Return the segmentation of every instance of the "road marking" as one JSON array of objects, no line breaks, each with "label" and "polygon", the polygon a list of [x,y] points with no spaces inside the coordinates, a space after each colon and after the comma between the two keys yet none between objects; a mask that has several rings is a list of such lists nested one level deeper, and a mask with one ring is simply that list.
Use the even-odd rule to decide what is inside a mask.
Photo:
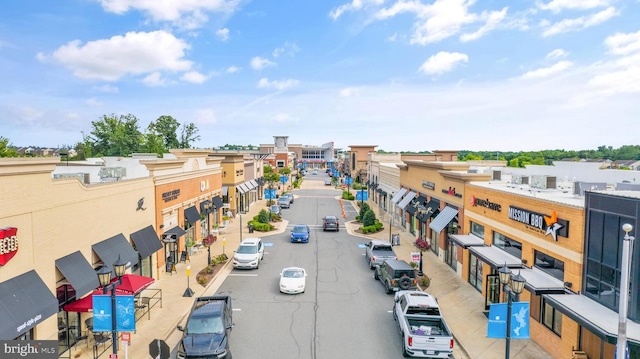
[{"label": "road marking", "polygon": [[358,248],[366,248],[366,245],[364,244],[358,244]]},{"label": "road marking", "polygon": [[264,242],[264,246],[266,247],[270,247],[274,245],[274,243],[272,242]]},{"label": "road marking", "polygon": [[229,276],[238,276],[251,277],[255,277],[259,275],[255,274],[242,274],[230,273]]},{"label": "road marking", "polygon": [[232,311],[241,311],[241,309],[237,308],[233,308]]}]

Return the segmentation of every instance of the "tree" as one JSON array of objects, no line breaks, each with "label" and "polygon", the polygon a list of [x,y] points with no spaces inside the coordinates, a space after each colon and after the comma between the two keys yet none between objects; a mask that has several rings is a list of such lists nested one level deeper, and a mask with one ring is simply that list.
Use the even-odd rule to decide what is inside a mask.
[{"label": "tree", "polygon": [[267,187],[269,190],[273,190],[275,186],[275,183],[279,182],[279,176],[278,174],[274,172],[272,167],[268,165],[264,165],[264,172],[263,176],[268,185]]},{"label": "tree", "polygon": [[198,141],[202,138],[198,134],[199,130],[194,123],[190,123],[186,124],[182,124],[180,139],[180,144],[181,148],[191,148],[191,143],[197,141]]},{"label": "tree", "polygon": [[139,129],[138,123],[138,119],[132,114],[117,116],[113,114],[110,116],[104,115],[99,121],[92,121],[93,129],[87,139],[91,146],[91,152],[97,156],[127,156],[139,151],[142,141],[143,136]]},{"label": "tree", "polygon": [[177,136],[177,131],[180,126],[179,122],[171,116],[160,116],[155,122],[151,122],[148,126],[147,130],[152,133],[162,138],[165,151],[169,149],[174,149],[180,147],[180,142]]},{"label": "tree", "polygon": [[141,146],[141,150],[146,153],[158,153],[156,154],[161,155],[168,152],[165,146],[163,138],[155,133],[150,132],[143,134],[143,143]]},{"label": "tree", "polygon": [[2,136],[0,136],[0,157],[19,157],[19,153],[13,148],[12,149],[12,145],[9,141],[9,139]]},{"label": "tree", "polygon": [[375,225],[376,222],[376,218],[375,214],[372,209],[368,208],[364,213],[362,223],[364,227]]},{"label": "tree", "polygon": [[[364,219],[364,215],[368,212],[366,211],[371,211],[371,209],[368,203],[364,202],[363,202],[359,213],[360,223],[361,221],[364,225],[363,221]],[[374,215],[374,222],[375,220],[375,213]],[[366,227],[366,224],[365,225]]]}]

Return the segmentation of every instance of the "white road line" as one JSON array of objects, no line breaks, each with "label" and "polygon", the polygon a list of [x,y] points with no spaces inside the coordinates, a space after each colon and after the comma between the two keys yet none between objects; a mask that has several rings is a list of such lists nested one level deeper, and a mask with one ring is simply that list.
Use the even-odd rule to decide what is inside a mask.
[{"label": "white road line", "polygon": [[241,309],[237,308],[233,308],[232,311],[241,311]]}]

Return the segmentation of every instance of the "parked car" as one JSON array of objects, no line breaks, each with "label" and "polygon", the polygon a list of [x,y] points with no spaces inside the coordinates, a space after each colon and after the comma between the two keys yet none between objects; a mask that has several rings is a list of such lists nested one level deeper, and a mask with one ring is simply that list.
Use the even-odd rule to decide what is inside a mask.
[{"label": "parked car", "polygon": [[309,241],[310,229],[308,226],[303,224],[299,224],[294,226],[290,234],[291,242],[299,242],[306,243]]},{"label": "parked car", "polygon": [[199,297],[195,299],[185,327],[178,325],[177,327],[183,334],[177,349],[176,357],[179,359],[216,358],[231,358],[231,354],[229,350],[229,335],[234,325],[232,319],[232,304],[230,296],[225,296],[218,295],[214,296]]},{"label": "parked car", "polygon": [[280,215],[281,211],[281,209],[279,205],[275,204],[270,206],[270,213],[273,214]]},{"label": "parked car", "polygon": [[306,272],[303,268],[295,267],[287,267],[289,268],[284,268],[280,274],[279,288],[280,292],[288,294],[304,293],[306,285]]},{"label": "parked car", "polygon": [[339,231],[339,221],[337,217],[335,216],[327,216],[323,217],[323,231],[332,230]]},{"label": "parked car", "polygon": [[389,259],[375,267],[374,279],[379,280],[384,285],[386,293],[389,294],[395,291],[406,290],[413,290],[418,288],[416,278],[415,269],[409,265],[405,260]]},{"label": "parked car", "polygon": [[261,260],[263,260],[264,254],[264,246],[261,238],[247,238],[241,242],[233,257],[233,268],[253,269],[252,268],[258,269]]},{"label": "parked car", "polygon": [[331,184],[331,180],[332,179],[329,178],[325,179],[325,185],[331,185],[332,183]]},{"label": "parked car", "polygon": [[397,259],[397,256],[394,251],[392,246],[389,242],[381,240],[371,240],[366,244],[365,257],[371,269],[374,269],[376,265],[378,265],[388,259]]},{"label": "parked car", "polygon": [[290,208],[290,201],[288,197],[280,196],[277,202],[277,205],[281,208]]},{"label": "parked car", "polygon": [[315,169],[312,171],[312,175],[317,175],[318,173],[318,171],[319,170]]},{"label": "parked car", "polygon": [[290,203],[293,204],[294,202],[294,197],[292,193],[288,192],[286,193],[284,193],[280,196],[282,197],[284,197],[288,198]]}]

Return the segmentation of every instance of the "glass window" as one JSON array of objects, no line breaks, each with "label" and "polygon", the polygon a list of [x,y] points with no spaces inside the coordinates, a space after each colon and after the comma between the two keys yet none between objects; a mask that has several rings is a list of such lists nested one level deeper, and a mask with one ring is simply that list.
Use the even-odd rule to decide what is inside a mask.
[{"label": "glass window", "polygon": [[534,251],[535,255],[535,259],[534,266],[539,269],[545,272],[562,281],[564,281],[564,262],[549,255],[539,251]]},{"label": "glass window", "polygon": [[502,249],[508,253],[518,258],[522,259],[522,245],[521,243],[503,235],[497,232],[493,232],[493,244],[497,247]]},{"label": "glass window", "polygon": [[545,301],[543,301],[543,323],[546,327],[550,329],[559,336],[561,336],[562,330],[562,314]]},{"label": "glass window", "polygon": [[469,281],[477,290],[482,291],[483,281],[483,275],[482,270],[483,264],[482,260],[478,258],[474,255],[470,253],[470,262]]},{"label": "glass window", "polygon": [[484,239],[484,226],[474,222],[470,222],[471,232],[473,234],[483,239]]}]

